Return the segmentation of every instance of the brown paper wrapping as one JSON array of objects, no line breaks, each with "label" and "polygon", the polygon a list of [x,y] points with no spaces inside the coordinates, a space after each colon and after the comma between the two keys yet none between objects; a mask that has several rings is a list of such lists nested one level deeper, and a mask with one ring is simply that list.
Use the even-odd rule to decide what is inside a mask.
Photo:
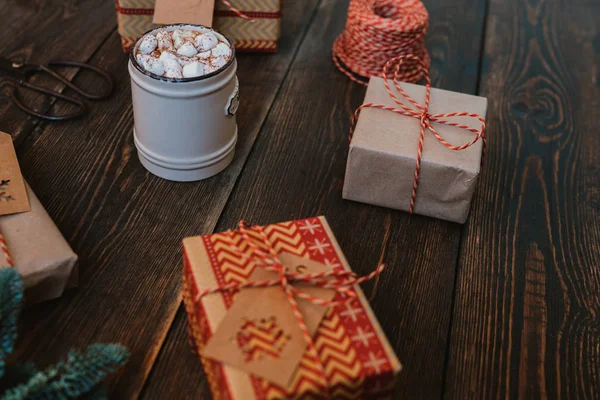
[{"label": "brown paper wrapping", "polygon": [[[29,305],[60,297],[67,288],[78,285],[77,256],[72,250],[29,186],[27,184],[27,190],[31,207],[31,212],[8,215],[0,217],[0,230],[4,237],[15,268],[24,280],[26,302]],[[4,263],[4,259],[0,256],[0,267]]]},{"label": "brown paper wrapping", "polygon": [[[375,108],[366,108],[361,111],[350,146],[342,198],[370,204],[407,211],[410,205],[420,128],[420,123],[418,119]],[[459,151],[450,150],[440,143],[430,131],[426,131],[423,150],[418,190],[414,213],[461,223],[466,221],[480,169],[483,145],[481,140],[469,148]],[[432,88],[429,112],[433,114],[465,111],[478,114],[485,118],[487,107],[486,98]],[[392,107],[397,107],[387,92],[382,78],[371,78],[365,98],[364,103],[377,103]],[[453,145],[461,145],[471,140],[475,134],[459,128],[438,124],[434,124],[440,135]],[[403,90],[420,104],[424,104],[426,87],[407,83],[399,83]],[[479,128],[480,122],[470,117],[459,117],[451,121]],[[399,99],[405,99],[394,87],[391,79],[390,84]]]}]

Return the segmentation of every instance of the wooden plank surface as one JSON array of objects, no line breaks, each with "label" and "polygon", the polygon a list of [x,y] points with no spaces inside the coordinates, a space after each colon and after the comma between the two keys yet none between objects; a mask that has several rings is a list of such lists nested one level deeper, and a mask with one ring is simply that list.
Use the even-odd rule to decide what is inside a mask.
[{"label": "wooden plank surface", "polygon": [[[0,55],[8,58],[15,62],[28,63],[44,63],[54,60],[70,60],[86,62],[116,27],[116,16],[113,2],[101,0],[75,0],[66,2],[62,0],[20,0],[0,2],[0,25],[6,37],[0,41]],[[0,104],[0,130],[10,133],[18,146],[24,139],[41,121],[24,113],[4,97]],[[37,107],[40,111],[48,109],[51,103],[48,98],[22,90],[26,104]],[[42,77],[36,77],[31,81],[57,90],[62,86]],[[69,77],[73,77],[77,71],[70,69],[60,72]],[[8,94],[8,89],[4,88],[2,92]]]},{"label": "wooden plank surface", "polygon": [[[351,82],[334,68],[330,55],[333,40],[343,29],[346,17],[347,1],[324,0],[265,124],[246,166],[215,230],[220,231],[235,227],[238,220],[243,219],[254,224],[266,224],[324,214],[328,220],[354,270],[362,274],[370,272],[382,258],[391,267],[380,281],[371,303],[378,318],[405,367],[401,374],[396,394],[397,398],[439,398],[442,392],[460,225],[343,200],[341,196],[348,144],[347,138],[350,116],[364,98],[364,88]],[[426,2],[432,17],[429,45],[434,58],[432,75],[436,86],[473,93],[476,87],[480,45],[484,16],[484,1],[471,0],[451,3],[431,0]],[[201,364],[188,349],[185,313],[180,309],[144,392],[146,398],[208,398],[208,387],[202,375]],[[368,294],[374,285],[366,285]],[[185,392],[176,391],[185,386]]]},{"label": "wooden plank surface", "polygon": [[490,100],[488,119],[490,145],[481,182],[462,242],[454,320],[452,327],[451,354],[447,370],[447,398],[461,399],[502,398],[575,398],[600,399],[600,138],[596,124],[600,117],[600,30],[600,3],[586,0],[491,0],[481,90]]},{"label": "wooden plank surface", "polygon": [[[173,183],[158,178],[145,171],[137,159],[131,133],[133,125],[127,59],[120,48],[118,36],[114,33],[97,52],[92,61],[110,71],[117,80],[117,91],[109,102],[100,102],[87,118],[62,124],[49,124],[46,129],[30,136],[18,149],[23,173],[55,222],[80,258],[80,288],[69,292],[60,299],[37,306],[24,313],[17,356],[43,364],[55,361],[72,346],[79,347],[98,341],[119,341],[132,350],[131,360],[111,385],[114,394],[124,398],[137,397],[180,304],[181,268],[181,238],[212,231],[292,60],[316,5],[315,0],[290,5],[285,18],[286,31],[278,55],[240,55],[238,72],[242,95],[238,119],[240,134],[235,160],[229,168],[214,178],[194,183]],[[93,85],[88,75],[76,78],[77,83]]]},{"label": "wooden plank surface", "polygon": [[[210,398],[200,363],[188,351],[185,314],[180,306],[182,237],[232,228],[239,219],[261,224],[325,214],[356,273],[367,273],[382,259],[392,266],[373,293],[372,306],[405,367],[398,385],[397,398],[600,398],[600,351],[598,315],[600,310],[600,136],[594,134],[600,108],[600,35],[597,24],[600,8],[593,0],[489,0],[425,0],[432,19],[427,43],[432,55],[433,86],[469,93],[479,92],[490,99],[488,122],[490,145],[471,216],[464,226],[341,200],[349,118],[365,92],[334,69],[329,57],[332,41],[343,28],[348,1],[320,0],[287,3],[281,51],[275,56],[244,55],[239,58],[242,102],[238,116],[241,134],[234,163],[219,176],[200,183],[176,184],[153,177],[139,164],[131,136],[132,117],[126,60],[115,32],[114,4],[103,0],[0,2],[0,22],[6,30],[20,33],[0,43],[0,54],[20,60],[42,62],[57,58],[89,60],[106,68],[117,78],[117,91],[110,101],[96,103],[87,119],[52,125],[27,117],[6,102],[0,103],[0,129],[13,133],[24,174],[81,260],[81,287],[59,299],[24,311],[16,356],[46,364],[55,361],[69,349],[97,341],[120,341],[133,349],[132,360],[110,384],[115,397],[178,398]],[[486,9],[489,13],[482,74],[479,78],[480,52]],[[85,73],[76,81],[94,85]]]}]

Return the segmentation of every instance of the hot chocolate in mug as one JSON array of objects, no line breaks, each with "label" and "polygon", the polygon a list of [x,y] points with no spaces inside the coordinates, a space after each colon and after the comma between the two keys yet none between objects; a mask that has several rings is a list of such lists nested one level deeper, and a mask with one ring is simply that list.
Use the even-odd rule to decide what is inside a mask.
[{"label": "hot chocolate in mug", "polygon": [[[234,47],[228,38],[209,28],[198,25],[181,24],[164,26],[147,32],[132,46],[128,68],[131,80],[134,121],[134,139],[140,161],[148,171],[162,178],[175,181],[194,181],[211,177],[226,168],[232,160],[237,139],[237,127],[235,115],[239,104],[239,85],[236,75],[237,66]],[[190,62],[188,45],[195,42],[191,38],[183,50],[174,48],[162,54],[160,50],[160,39],[157,48],[155,37],[161,38],[165,31],[177,40],[179,34],[188,32],[212,33],[223,49],[226,43],[230,48],[230,59],[216,57],[216,52],[203,51],[204,42],[199,37],[196,46],[197,55],[192,55],[192,60],[198,60],[191,69],[196,76],[184,79],[181,74],[182,67],[173,64],[178,71],[171,70],[163,58],[170,57],[184,66]],[[158,54],[163,62],[155,68],[144,61],[156,62]],[[202,57],[212,57],[202,68]]]}]

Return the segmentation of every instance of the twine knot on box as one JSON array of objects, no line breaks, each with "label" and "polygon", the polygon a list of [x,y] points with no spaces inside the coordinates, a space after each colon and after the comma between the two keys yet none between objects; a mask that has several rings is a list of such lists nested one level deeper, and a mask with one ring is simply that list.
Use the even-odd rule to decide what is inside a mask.
[{"label": "twine knot on box", "polygon": [[[483,152],[485,152],[485,119],[476,113],[464,112],[458,112],[435,114],[429,114],[431,83],[428,70],[428,63],[413,54],[394,57],[385,64],[381,73],[386,90],[392,100],[396,103],[398,107],[390,107],[382,104],[368,103],[359,106],[353,116],[350,129],[350,141],[354,131],[360,111],[365,108],[376,108],[394,112],[398,114],[415,118],[420,121],[420,130],[413,184],[409,213],[414,211],[418,187],[424,139],[426,130],[430,131],[438,141],[450,150],[459,151],[470,147],[480,140],[483,140]],[[409,63],[418,67],[420,76],[425,78],[425,104],[421,105],[406,93],[401,87],[399,83],[402,79],[403,64]],[[433,122],[459,128],[475,134],[472,140],[461,145],[454,145],[445,140],[437,131],[432,124]],[[478,120],[481,124],[481,128],[474,128],[470,126],[450,121],[445,118],[468,117]],[[388,81],[388,76],[391,67],[394,67],[393,82],[395,88],[414,108],[403,103],[392,90]]]},{"label": "twine knot on box", "polygon": [[[281,261],[276,251],[270,242],[262,226],[255,226],[251,228],[243,221],[239,221],[239,232],[242,236],[244,243],[250,248],[250,255],[243,252],[239,246],[234,243],[234,231],[225,232],[230,247],[237,255],[256,266],[278,274],[278,278],[270,280],[238,282],[204,290],[197,294],[194,301],[198,302],[207,295],[250,288],[263,288],[280,286],[286,294],[307,346],[308,352],[314,360],[318,369],[324,391],[328,394],[328,383],[324,365],[319,357],[313,340],[310,334],[304,317],[299,308],[296,298],[300,298],[321,306],[334,306],[346,303],[358,296],[351,288],[355,285],[360,284],[377,276],[386,268],[385,264],[380,265],[376,270],[363,277],[359,277],[351,271],[331,271],[305,274],[300,272],[294,272],[288,271]],[[302,283],[327,289],[332,289],[344,297],[339,300],[326,300],[312,296],[293,286],[292,283]],[[249,235],[248,230],[249,228],[258,233],[266,251],[260,248]]]},{"label": "twine knot on box", "polygon": [[[333,47],[333,60],[339,70],[345,74],[353,81],[365,85],[369,77],[381,75],[382,70],[387,61],[394,57],[411,54],[416,55],[425,65],[428,70],[430,59],[424,43],[429,24],[429,15],[425,7],[420,0],[352,0],[349,5],[348,16],[345,30],[336,40]],[[418,63],[411,61],[405,63],[398,72],[399,80],[407,82],[417,82],[422,78],[423,72]]]}]

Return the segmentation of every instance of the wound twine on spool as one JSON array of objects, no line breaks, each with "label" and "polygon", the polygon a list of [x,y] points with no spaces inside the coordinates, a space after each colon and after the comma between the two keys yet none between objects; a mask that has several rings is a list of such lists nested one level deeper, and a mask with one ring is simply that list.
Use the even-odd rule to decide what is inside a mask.
[{"label": "wound twine on spool", "polygon": [[351,0],[349,7],[346,29],[336,40],[333,47],[333,60],[338,69],[355,82],[365,85],[371,76],[381,76],[384,65],[392,58],[409,54],[417,56],[422,62],[408,62],[404,64],[398,74],[398,80],[406,82],[418,82],[423,76],[422,63],[428,70],[430,63],[430,58],[424,43],[425,37],[429,24],[429,15],[421,0]]}]

